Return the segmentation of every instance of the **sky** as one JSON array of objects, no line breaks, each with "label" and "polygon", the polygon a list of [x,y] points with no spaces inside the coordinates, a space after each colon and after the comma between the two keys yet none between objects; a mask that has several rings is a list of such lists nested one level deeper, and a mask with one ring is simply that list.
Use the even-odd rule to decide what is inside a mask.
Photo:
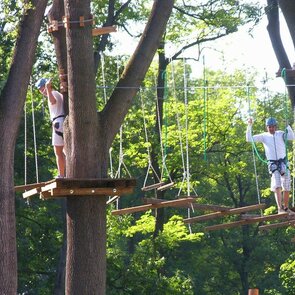
[{"label": "sky", "polygon": [[[279,68],[277,60],[273,51],[266,27],[267,25],[267,18],[265,15],[260,23],[255,27],[252,33],[253,36],[250,36],[245,27],[239,31],[214,42],[214,49],[207,48],[203,51],[203,55],[198,63],[194,68],[198,69],[195,74],[197,76],[201,76],[203,71],[204,66],[211,69],[226,69],[229,73],[235,69],[257,70],[259,76],[257,80],[262,80],[266,77],[268,78],[268,82],[267,82],[269,90],[284,92],[285,88],[282,78],[276,78],[276,73]],[[113,36],[117,41],[119,50],[117,54],[130,54],[135,49],[136,43],[128,41],[128,37],[119,31]],[[291,63],[295,62],[294,49],[283,17],[280,15],[281,31],[282,39]]]}]

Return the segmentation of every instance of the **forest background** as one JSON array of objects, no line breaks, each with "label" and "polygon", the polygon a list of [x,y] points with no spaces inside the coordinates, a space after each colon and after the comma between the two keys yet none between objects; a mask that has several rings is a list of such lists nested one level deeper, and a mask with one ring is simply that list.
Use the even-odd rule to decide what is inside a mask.
[{"label": "forest background", "polygon": [[[233,5],[232,1],[204,1],[197,7],[177,0],[161,46],[147,75],[128,115],[110,151],[110,177],[137,177],[137,186],[135,192],[109,205],[107,219],[107,294],[246,294],[250,287],[259,287],[261,294],[294,294],[294,244],[290,241],[294,236],[294,228],[288,227],[265,232],[259,231],[258,225],[249,225],[229,230],[204,233],[204,225],[215,225],[216,221],[194,224],[189,227],[183,224],[182,219],[191,216],[202,215],[203,211],[186,208],[168,208],[118,217],[111,214],[112,210],[142,204],[143,198],[150,197],[172,200],[184,195],[197,195],[197,203],[237,207],[266,202],[268,207],[264,214],[276,213],[274,200],[269,188],[269,179],[266,166],[255,158],[250,144],[245,144],[246,119],[250,115],[255,117],[255,130],[263,131],[265,117],[274,116],[283,124],[286,119],[294,120],[287,93],[272,93],[264,82],[257,83],[257,73],[242,68],[230,73],[223,71],[202,67],[202,78],[197,78],[193,75],[194,59],[198,59],[203,46],[214,46],[214,41],[235,32],[244,25],[254,26],[264,13],[262,7],[247,4]],[[64,258],[60,255],[63,244],[64,222],[62,206],[59,200],[43,201],[36,198],[26,201],[18,193],[16,201],[18,263],[18,294],[58,294],[62,284],[57,279]],[[46,102],[32,85],[40,76],[51,77],[58,89],[57,68],[51,38],[46,29],[46,19],[44,19],[23,118],[15,153],[15,185],[49,180],[55,176],[55,160],[50,141],[51,132]],[[97,111],[101,109],[112,92],[129,56],[112,55],[115,46],[111,36],[103,36],[94,40],[97,65]],[[97,24],[106,24],[111,2],[114,3],[115,18],[114,24],[132,34],[135,27],[140,27],[146,21],[152,1],[121,2],[102,1],[93,3],[92,9]],[[20,3],[12,1],[2,1],[0,55],[0,73],[1,89],[6,79],[16,38],[16,25],[22,10]],[[141,191],[147,174],[149,183],[158,180],[148,172],[150,160],[155,167],[161,179],[168,182],[172,179],[175,183],[175,187],[160,193]],[[196,55],[188,56],[184,53],[187,48],[195,48]],[[166,54],[165,47],[175,47],[175,54]],[[226,222],[236,219],[228,216],[217,222]]]}]

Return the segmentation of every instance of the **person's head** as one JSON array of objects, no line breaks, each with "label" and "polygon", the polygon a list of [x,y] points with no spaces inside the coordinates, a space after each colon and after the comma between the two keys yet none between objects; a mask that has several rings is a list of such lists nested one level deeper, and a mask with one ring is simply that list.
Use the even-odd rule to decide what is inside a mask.
[{"label": "person's head", "polygon": [[35,87],[38,88],[38,89],[43,95],[47,94],[45,92],[45,86],[48,80],[49,79],[44,78],[40,78],[35,84]]},{"label": "person's head", "polygon": [[277,128],[277,122],[275,118],[271,117],[267,119],[266,122],[266,126],[269,133],[274,134]]}]

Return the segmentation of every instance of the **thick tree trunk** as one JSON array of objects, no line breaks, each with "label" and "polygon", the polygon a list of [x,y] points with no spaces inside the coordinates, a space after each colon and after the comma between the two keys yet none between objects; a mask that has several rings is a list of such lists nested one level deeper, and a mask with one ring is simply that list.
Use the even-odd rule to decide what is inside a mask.
[{"label": "thick tree trunk", "polygon": [[[81,15],[86,20],[91,18],[89,1],[75,0],[65,0],[65,14],[69,19],[69,26],[66,32],[67,45],[69,95],[69,116],[65,128],[65,143],[67,158],[67,177],[82,178],[95,178],[107,176],[108,161],[108,151],[115,135],[118,131],[132,103],[132,99],[136,93],[147,71],[157,49],[172,9],[174,1],[155,1],[149,21],[140,43],[120,81],[117,89],[109,100],[103,112],[98,115],[96,110],[94,64],[91,30],[91,26],[85,24],[83,28],[71,21],[78,21]],[[69,198],[67,204],[67,223],[68,235],[66,285],[66,294],[105,294],[106,270],[106,197],[96,198],[91,197],[75,198]]]},{"label": "thick tree trunk", "polygon": [[0,286],[1,294],[17,294],[17,265],[16,242],[15,215],[15,207],[14,203],[15,199],[14,186],[14,152],[16,139],[25,100],[36,49],[37,40],[42,20],[47,2],[46,0],[41,0],[37,1],[32,1],[32,5],[36,7],[25,12],[23,19],[20,25],[19,37],[16,44],[14,55],[7,82],[0,96],[0,153],[1,157],[0,166],[0,214],[1,218],[0,231]]},{"label": "thick tree trunk", "polygon": [[[58,72],[60,83],[60,90],[63,94],[64,108],[66,114],[68,114],[68,92],[67,61],[66,32],[64,26],[59,26],[57,30],[52,30],[51,34],[52,34],[53,41],[57,60],[58,68]],[[65,272],[66,258],[67,240],[66,217],[65,219],[66,211],[66,200],[62,199],[60,204],[61,204],[62,213],[63,217],[62,219],[64,223],[63,242],[62,248],[61,248],[59,261],[56,272],[57,272],[55,285],[54,292],[55,295],[60,295],[64,294],[65,290]],[[49,25],[52,25],[55,20],[61,23],[65,14],[64,7],[64,0],[53,0],[52,7],[48,14]]]},{"label": "thick tree trunk", "polygon": [[[295,28],[294,15],[292,18],[292,14],[295,10],[295,1],[277,0],[267,0],[268,5],[266,9],[268,20],[268,24],[267,28],[274,51],[279,64],[279,71],[282,71],[282,69],[291,69],[291,65],[281,39],[280,30],[279,11],[278,2],[284,14],[294,44],[295,36],[294,30]],[[293,109],[294,109],[295,105],[295,88],[293,87],[287,86],[289,95]],[[289,76],[287,71],[287,74],[283,77],[285,81],[286,85],[295,85],[295,79],[293,76]]]},{"label": "thick tree trunk", "polygon": [[[65,0],[65,15],[70,20],[66,32],[67,41],[69,109],[68,125],[65,129],[65,143],[67,159],[67,177],[86,179],[102,177],[106,177],[106,171],[100,174],[99,167],[101,163],[99,148],[98,123],[96,107],[94,67],[92,36],[92,22],[85,23],[85,27],[80,27],[78,23],[70,23],[79,21],[81,15],[86,20],[92,19],[89,1],[79,1]],[[105,288],[106,252],[105,248],[106,238],[106,227],[105,198],[82,197],[78,198],[67,198],[67,228],[68,240],[67,245],[66,294],[105,294]]]}]

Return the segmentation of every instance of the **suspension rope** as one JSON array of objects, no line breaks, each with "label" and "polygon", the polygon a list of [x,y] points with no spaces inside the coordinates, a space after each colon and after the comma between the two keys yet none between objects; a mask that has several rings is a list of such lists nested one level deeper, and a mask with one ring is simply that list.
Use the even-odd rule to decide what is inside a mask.
[{"label": "suspension rope", "polygon": [[[183,144],[182,135],[182,127],[180,123],[180,117],[179,110],[176,103],[176,118],[177,124],[178,136],[180,148],[181,157],[183,170],[183,176],[179,192],[178,191],[178,196],[179,196],[181,191],[182,185],[183,185],[186,178],[187,173],[186,170],[186,165],[185,161]],[[176,97],[176,88],[175,81],[174,68],[174,64],[172,60],[171,65],[171,70],[172,84],[173,96],[176,102],[177,102]]]},{"label": "suspension rope", "polygon": [[33,133],[34,147],[35,165],[36,175],[36,179],[37,183],[39,183],[39,179],[38,164],[38,160],[37,143],[36,134],[35,117],[34,101],[33,92],[33,84],[32,81],[30,87],[31,95],[31,99],[32,115]]},{"label": "suspension rope", "polygon": [[204,160],[207,161],[207,152],[206,154],[207,146],[207,102],[208,86],[208,82],[206,79],[205,61],[205,57],[203,57],[203,86],[204,84],[203,93],[203,107],[204,111],[203,112],[204,117],[203,122],[203,132],[204,150]]},{"label": "suspension rope", "polygon": [[[255,154],[255,147],[256,147],[251,133],[252,145],[251,144],[252,149],[252,155],[254,170],[255,178],[256,188],[258,203],[259,205],[261,202],[261,197],[260,193],[258,177],[256,161]],[[252,115],[250,100],[250,96],[249,87],[247,87],[247,92],[248,108],[248,112],[249,116],[253,116]],[[261,214],[263,214],[262,210],[260,210]]]},{"label": "suspension rope", "polygon": [[[169,180],[171,185],[173,185],[174,184],[172,180],[166,164],[167,152],[167,127],[168,121],[167,116],[168,118],[167,112],[164,111],[165,115],[164,119],[165,125],[164,123],[165,133],[165,143],[163,144],[162,126],[161,125],[158,99],[156,96],[156,105],[157,115],[158,127],[159,135],[160,147],[162,158],[162,163],[161,176],[160,178],[162,183],[164,177],[167,176]],[[167,88],[164,87],[164,95],[163,100],[164,110],[165,108],[165,100],[167,97]],[[166,73],[165,70],[162,74],[162,78],[164,79],[164,83],[166,87]],[[166,184],[165,187],[166,189]]]},{"label": "suspension rope", "polygon": [[[145,136],[145,140],[146,144],[148,161],[148,165],[146,175],[144,181],[142,190],[149,188],[146,186],[149,174],[149,173],[151,170],[156,178],[156,180],[160,183],[158,184],[155,183],[155,187],[156,188],[161,185],[159,184],[161,183],[160,178],[154,168],[151,161],[151,157],[149,140],[147,130],[147,126],[145,116],[145,108],[143,98],[141,92],[143,91],[139,91],[139,95],[141,100],[141,104],[143,117],[143,121]],[[150,186],[148,187],[154,188],[154,187]]]},{"label": "suspension rope", "polygon": [[25,101],[24,110],[24,183],[26,186],[27,182],[27,100]]}]

